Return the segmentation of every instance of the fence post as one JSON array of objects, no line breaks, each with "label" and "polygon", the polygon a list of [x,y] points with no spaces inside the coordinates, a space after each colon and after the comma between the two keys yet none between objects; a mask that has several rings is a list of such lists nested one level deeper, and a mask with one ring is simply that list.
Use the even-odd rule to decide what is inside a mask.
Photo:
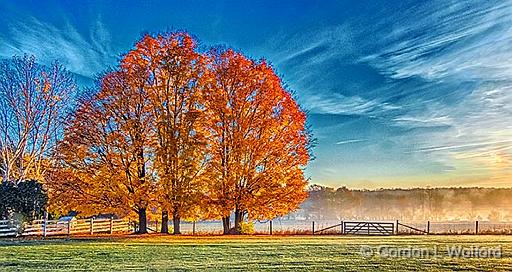
[{"label": "fence post", "polygon": [[396,235],[398,235],[399,229],[399,220],[396,220]]},{"label": "fence post", "polygon": [[90,235],[93,235],[93,231],[94,217],[91,217],[90,222]]},{"label": "fence post", "polygon": [[109,229],[110,234],[113,234],[113,218],[111,215],[110,220],[110,231]]},{"label": "fence post", "polygon": [[193,224],[193,236],[195,236],[196,228],[196,222],[194,219]]},{"label": "fence post", "polygon": [[431,233],[430,232],[430,221],[428,221],[427,224],[427,234]]},{"label": "fence post", "polygon": [[69,220],[67,226],[67,232],[68,238],[71,234],[71,220]]},{"label": "fence post", "polygon": [[271,219],[269,222],[270,226],[269,224],[269,234],[272,235],[273,231],[273,223]]},{"label": "fence post", "polygon": [[158,233],[159,232],[158,229],[158,219],[156,219],[155,232]]},{"label": "fence post", "polygon": [[340,232],[342,236],[344,233],[344,222],[342,221],[340,221]]},{"label": "fence post", "polygon": [[43,227],[43,237],[46,237],[47,235],[47,226],[48,214],[45,210],[44,214]]},{"label": "fence post", "polygon": [[475,226],[475,234],[478,235],[479,227],[479,222],[477,219]]},{"label": "fence post", "polygon": [[315,233],[315,223],[316,222],[312,221],[312,235],[316,234]]}]

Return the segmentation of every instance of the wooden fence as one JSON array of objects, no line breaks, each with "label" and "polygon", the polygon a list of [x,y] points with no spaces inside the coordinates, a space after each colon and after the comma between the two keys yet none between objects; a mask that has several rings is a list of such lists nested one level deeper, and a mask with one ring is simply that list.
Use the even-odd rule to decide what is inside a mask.
[{"label": "wooden fence", "polygon": [[68,235],[99,234],[103,233],[106,234],[123,233],[130,232],[132,229],[128,221],[123,219],[93,219],[86,219],[66,221],[56,220],[35,220],[29,223],[23,224],[13,220],[0,220],[0,237],[33,236],[42,236],[44,237],[54,235]]},{"label": "wooden fence", "polygon": [[[298,221],[291,221],[272,220],[261,222],[254,222],[255,234],[299,234],[306,235],[310,234],[329,235],[394,235],[401,234],[406,235],[429,234],[512,234],[512,222],[496,223],[473,221],[475,222],[445,222],[405,223],[397,221],[390,222],[364,221],[337,221],[333,220],[317,221],[302,220]],[[58,220],[36,220],[29,223],[21,224],[15,220],[0,220],[0,237],[35,236],[47,236],[56,235],[65,236],[98,234],[131,233],[137,231],[136,222],[122,219],[110,219],[84,219],[68,221]],[[222,221],[210,221],[188,222],[181,223],[181,232],[186,235],[205,235],[222,234]],[[152,233],[160,231],[160,222],[156,221],[148,221],[148,232]],[[172,230],[172,225],[168,228]]]},{"label": "wooden fence", "polygon": [[13,220],[0,220],[0,237],[7,237],[16,236],[18,232],[19,225],[17,221]]}]

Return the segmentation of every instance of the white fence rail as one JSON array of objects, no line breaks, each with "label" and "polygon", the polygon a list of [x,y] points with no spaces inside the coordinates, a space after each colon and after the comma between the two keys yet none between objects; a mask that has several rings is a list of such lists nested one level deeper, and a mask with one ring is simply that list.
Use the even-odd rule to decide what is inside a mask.
[{"label": "white fence rail", "polygon": [[0,220],[0,237],[9,237],[16,236],[18,232],[19,225],[17,221],[13,220]]},{"label": "white fence rail", "polygon": [[54,220],[35,220],[29,223],[21,224],[17,221],[13,220],[0,220],[0,237],[33,236],[69,235],[86,234],[97,234],[102,233],[106,234],[123,233],[129,232],[133,229],[130,226],[129,221],[122,219],[86,219],[66,221]]}]

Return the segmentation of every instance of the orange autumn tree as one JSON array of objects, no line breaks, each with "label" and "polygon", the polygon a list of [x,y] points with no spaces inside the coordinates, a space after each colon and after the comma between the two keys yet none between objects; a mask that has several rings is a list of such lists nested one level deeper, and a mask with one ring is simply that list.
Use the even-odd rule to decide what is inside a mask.
[{"label": "orange autumn tree", "polygon": [[136,44],[136,48],[127,53],[121,62],[122,69],[127,71],[130,76],[130,84],[142,88],[150,100],[153,115],[155,120],[156,138],[156,150],[154,164],[157,170],[159,194],[158,201],[162,208],[162,232],[167,233],[168,211],[172,215],[173,223],[173,234],[180,234],[180,222],[182,218],[193,217],[202,196],[204,185],[204,172],[207,161],[206,146],[206,136],[204,126],[204,110],[201,93],[204,89],[208,76],[204,68],[204,58],[196,50],[196,42],[185,32],[176,32],[154,36],[146,35]]},{"label": "orange autumn tree", "polygon": [[[204,93],[204,98],[210,136],[208,146],[212,161],[209,167],[211,178],[209,189],[210,204],[209,211],[212,217],[222,218],[225,233],[239,233],[241,222],[246,219],[270,219],[276,216],[283,215],[297,208],[307,195],[305,191],[307,183],[303,171],[309,159],[310,138],[305,123],[306,117],[288,91],[283,88],[281,81],[270,66],[264,61],[255,62],[232,50],[212,50],[209,55],[211,62],[209,66],[214,76],[209,91]],[[234,228],[231,228],[230,215],[235,214]]]},{"label": "orange autumn tree", "polygon": [[108,73],[101,79],[99,93],[81,102],[65,129],[64,138],[58,145],[59,162],[53,173],[53,177],[48,184],[52,201],[62,209],[72,210],[91,215],[100,213],[111,212],[124,215],[130,212],[137,213],[139,220],[139,233],[147,233],[146,212],[152,198],[153,187],[152,176],[148,171],[151,164],[150,159],[153,153],[152,146],[153,124],[152,115],[149,110],[147,95],[139,88],[128,84],[129,80],[128,74],[121,70]]}]

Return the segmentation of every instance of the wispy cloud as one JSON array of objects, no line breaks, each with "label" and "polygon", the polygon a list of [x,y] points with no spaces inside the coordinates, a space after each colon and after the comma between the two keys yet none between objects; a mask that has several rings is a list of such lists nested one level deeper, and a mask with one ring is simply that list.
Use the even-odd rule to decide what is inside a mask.
[{"label": "wispy cloud", "polygon": [[292,88],[300,92],[299,100],[311,113],[350,115],[375,115],[379,112],[384,112],[396,110],[401,108],[374,95],[368,95],[368,91],[355,85],[363,82],[353,82],[353,88],[360,88],[362,92],[358,94],[349,94],[343,89],[348,88],[348,81],[339,78],[340,70],[339,63],[353,63],[358,50],[357,42],[353,38],[354,28],[349,23],[332,26],[323,26],[319,28],[307,29],[295,34],[277,34],[267,42],[271,46],[270,51],[275,53],[268,57],[286,72],[285,76]]},{"label": "wispy cloud", "polygon": [[[511,153],[512,123],[506,121],[512,119],[512,85],[512,31],[512,1],[490,1],[472,0],[464,3],[453,0],[435,0],[423,3],[405,4],[398,9],[393,3],[377,9],[363,18],[350,18],[335,26],[325,26],[291,35],[278,35],[271,43],[277,53],[272,58],[284,69],[293,89],[299,90],[301,103],[312,113],[354,116],[352,120],[372,120],[363,122],[348,120],[343,132],[329,130],[334,144],[341,145],[356,143],[363,133],[385,133],[386,139],[373,135],[376,140],[374,146],[350,146],[352,153],[364,153],[373,158],[379,157],[383,153],[396,153],[393,157],[407,160],[400,163],[423,165],[425,173],[431,170],[441,175],[484,176],[496,168],[496,155],[505,158]],[[353,156],[338,155],[338,160],[354,160]],[[328,141],[328,137],[323,137],[322,141]],[[363,72],[365,77],[357,78]]]},{"label": "wispy cloud", "polygon": [[401,116],[397,117],[391,120],[398,124],[413,127],[430,127],[445,126],[449,126],[453,124],[453,120],[448,116]]},{"label": "wispy cloud", "polygon": [[508,26],[512,23],[512,1],[433,1],[414,6],[403,12],[398,13],[391,19],[401,24],[392,26],[393,32],[383,37],[381,42],[387,45],[382,52],[364,57],[363,60],[375,61],[374,63],[391,76],[395,78],[405,78],[413,76],[418,76],[431,80],[449,77],[456,77],[460,80],[469,79],[508,79],[512,71],[512,63],[506,60],[512,55],[509,49],[512,31]]},{"label": "wispy cloud", "polygon": [[334,114],[355,115],[367,115],[371,114],[375,115],[380,112],[396,110],[396,109],[400,108],[394,105],[376,100],[368,100],[358,96],[346,96],[336,93],[319,93],[315,94],[307,94],[304,104],[311,112],[316,113]]},{"label": "wispy cloud", "polygon": [[108,31],[104,26],[99,18],[95,21],[89,31],[89,37],[78,32],[74,26],[68,22],[58,27],[50,23],[36,19],[35,17],[29,17],[23,20],[12,18],[8,23],[8,32],[1,34],[3,42],[0,52],[0,56],[6,58],[10,57],[15,54],[22,54],[26,53],[33,54],[43,63],[48,63],[54,60],[58,60],[62,63],[71,71],[77,74],[87,77],[91,77],[104,69],[115,60],[115,56],[110,47],[110,36]]},{"label": "wispy cloud", "polygon": [[357,143],[366,141],[366,139],[351,139],[349,140],[345,140],[336,142],[336,145],[341,145],[346,144]]},{"label": "wispy cloud", "polygon": [[310,67],[325,63],[326,61],[338,60],[349,57],[357,50],[352,35],[352,30],[349,24],[343,24],[334,26],[325,26],[321,28],[307,29],[303,29],[301,32],[290,35],[289,33],[280,33],[267,42],[272,48],[269,50],[275,52],[272,58],[276,60],[277,64],[282,65],[299,65],[302,67]]},{"label": "wispy cloud", "polygon": [[[410,151],[413,152],[433,152],[437,151],[454,150],[464,150],[471,149],[477,147],[486,147],[495,145],[508,144],[512,144],[512,140],[502,140],[504,141],[500,141],[488,142],[490,141],[475,143],[471,143],[459,145],[436,146],[426,147],[420,148],[416,150]],[[505,148],[501,148],[501,150],[506,150]]]},{"label": "wispy cloud", "polygon": [[383,46],[379,52],[360,59],[369,63],[396,81],[420,77],[421,93],[415,94],[415,100],[410,101],[408,106],[402,105],[403,112],[391,120],[397,125],[410,128],[443,126],[447,129],[409,135],[418,143],[412,153],[428,153],[431,158],[459,167],[459,171],[469,171],[470,167],[486,162],[486,166],[480,169],[487,171],[497,171],[494,157],[506,158],[511,156],[512,118],[512,71],[512,31],[512,1],[472,1],[468,4],[457,1],[436,1],[415,6],[404,12],[407,16],[397,15],[391,20],[401,22],[401,26],[395,26],[392,35],[384,37],[379,41]]},{"label": "wispy cloud", "polygon": [[[383,9],[385,13],[369,15],[368,23],[347,21],[335,27],[325,27],[312,33],[306,32],[277,39],[279,46],[278,65],[293,66],[292,79],[296,88],[301,91],[301,101],[311,112],[346,115],[362,115],[379,120],[402,134],[391,140],[402,146],[396,149],[408,154],[408,158],[431,163],[437,162],[443,166],[437,167],[455,175],[467,174],[495,176],[503,164],[510,164],[512,128],[512,93],[512,44],[512,1],[471,1],[467,2],[438,0],[408,6],[399,12]],[[351,85],[350,77],[336,72],[340,63],[368,64],[387,79],[382,84],[373,86]],[[334,142],[341,145],[353,143],[350,139]],[[387,152],[379,149],[374,152]],[[358,152],[368,152],[362,149]]]}]

